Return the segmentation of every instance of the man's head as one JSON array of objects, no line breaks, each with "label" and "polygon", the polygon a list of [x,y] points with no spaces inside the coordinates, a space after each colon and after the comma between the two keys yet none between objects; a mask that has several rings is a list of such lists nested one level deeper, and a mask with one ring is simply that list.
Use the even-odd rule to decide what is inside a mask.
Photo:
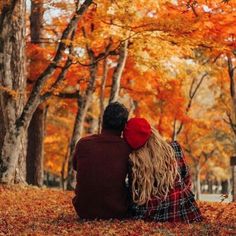
[{"label": "man's head", "polygon": [[114,130],[121,131],[123,130],[126,123],[127,122],[129,113],[126,107],[123,105],[117,102],[113,102],[115,103],[110,103],[106,108],[103,115],[103,125],[102,125],[104,129],[110,129]]}]

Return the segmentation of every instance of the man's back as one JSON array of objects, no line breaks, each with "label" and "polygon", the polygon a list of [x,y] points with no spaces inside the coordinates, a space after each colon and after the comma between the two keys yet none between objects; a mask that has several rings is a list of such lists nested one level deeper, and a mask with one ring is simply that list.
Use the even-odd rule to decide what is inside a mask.
[{"label": "man's back", "polygon": [[102,135],[93,135],[82,139],[78,142],[74,159],[74,167],[77,172],[77,177],[76,196],[73,202],[77,212],[81,218],[91,219],[98,218],[104,219],[113,218],[120,218],[125,217],[128,209],[128,192],[125,185],[125,180],[128,170],[128,160],[130,149],[120,136],[120,132],[109,130],[103,130]]}]

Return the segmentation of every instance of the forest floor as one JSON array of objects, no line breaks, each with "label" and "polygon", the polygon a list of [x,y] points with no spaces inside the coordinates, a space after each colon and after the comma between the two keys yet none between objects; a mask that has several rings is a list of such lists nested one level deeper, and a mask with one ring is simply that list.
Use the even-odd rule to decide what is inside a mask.
[{"label": "forest floor", "polygon": [[73,196],[73,192],[64,191],[60,190],[43,188],[18,186],[0,186],[0,235],[69,235],[90,236],[123,235],[136,236],[147,235],[145,236],[158,235],[204,236],[219,235],[236,235],[236,203],[219,203],[199,202],[199,206],[205,219],[202,223],[186,224],[178,224],[137,221],[127,220],[121,221],[117,220],[101,221],[79,221],[75,213],[71,204],[71,200]]}]

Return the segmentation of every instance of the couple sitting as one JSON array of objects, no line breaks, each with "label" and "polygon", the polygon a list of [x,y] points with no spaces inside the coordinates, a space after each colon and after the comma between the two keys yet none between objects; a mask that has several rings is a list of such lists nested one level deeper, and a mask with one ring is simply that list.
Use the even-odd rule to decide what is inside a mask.
[{"label": "couple sitting", "polygon": [[[80,218],[85,219],[97,219],[122,218],[131,217],[135,219],[176,222],[188,222],[201,221],[202,217],[194,198],[191,188],[189,172],[184,160],[183,154],[180,145],[176,142],[168,143],[163,139],[155,128],[151,127],[145,119],[139,118],[132,118],[127,123],[128,115],[128,111],[124,106],[116,102],[108,105],[104,112],[103,119],[103,128],[101,134],[90,136],[80,139],[77,145],[73,161],[73,166],[77,173],[76,195],[73,200],[73,204],[76,211]],[[122,130],[124,139],[121,136]]]}]

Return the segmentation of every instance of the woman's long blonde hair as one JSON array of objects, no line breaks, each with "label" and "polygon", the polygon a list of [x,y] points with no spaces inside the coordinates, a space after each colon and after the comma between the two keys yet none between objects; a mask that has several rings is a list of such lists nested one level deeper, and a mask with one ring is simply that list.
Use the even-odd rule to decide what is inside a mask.
[{"label": "woman's long blonde hair", "polygon": [[156,129],[152,127],[152,132],[150,137],[143,147],[137,150],[133,151],[130,155],[130,159],[132,167],[132,195],[133,201],[139,205],[146,203],[154,196],[161,199],[165,198],[170,190],[174,185],[175,180],[178,174],[177,162],[175,156],[174,150],[161,136]]}]

